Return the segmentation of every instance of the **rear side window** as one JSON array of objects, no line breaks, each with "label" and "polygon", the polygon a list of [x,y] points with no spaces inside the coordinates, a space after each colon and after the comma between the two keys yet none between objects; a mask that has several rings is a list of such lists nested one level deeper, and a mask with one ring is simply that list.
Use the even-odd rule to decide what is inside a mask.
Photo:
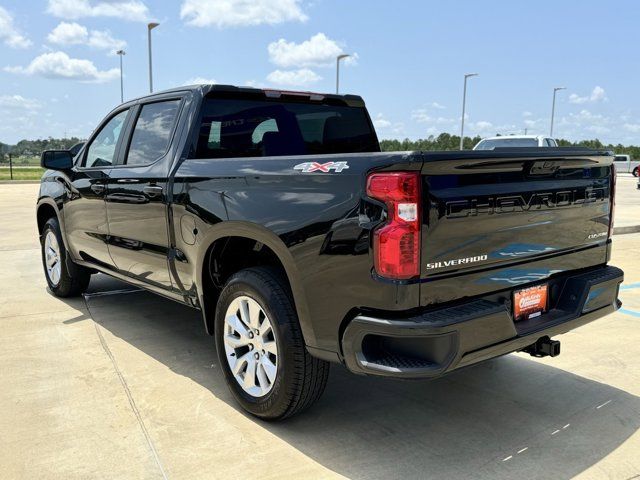
[{"label": "rear side window", "polygon": [[476,150],[492,150],[495,148],[526,147],[538,147],[538,143],[537,139],[533,138],[512,138],[506,137],[499,139],[486,139],[482,141],[477,145]]},{"label": "rear side window", "polygon": [[143,165],[152,163],[159,158],[164,155],[169,145],[171,135],[178,111],[180,100],[172,100],[143,105],[135,125],[125,163],[129,165]]},{"label": "rear side window", "polygon": [[364,152],[379,151],[379,145],[365,109],[358,107],[266,99],[253,100],[224,98],[209,98],[205,100],[200,128],[196,158],[220,158]]},{"label": "rear side window", "polygon": [[626,162],[627,160],[627,158],[623,156],[615,156],[614,159],[614,161],[619,162]]}]

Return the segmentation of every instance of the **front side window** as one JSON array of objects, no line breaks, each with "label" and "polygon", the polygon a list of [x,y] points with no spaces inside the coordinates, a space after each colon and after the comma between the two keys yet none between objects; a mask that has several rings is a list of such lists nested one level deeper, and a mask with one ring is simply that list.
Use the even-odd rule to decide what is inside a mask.
[{"label": "front side window", "polygon": [[204,105],[196,154],[196,158],[222,158],[367,152],[380,151],[377,138],[364,108],[344,105],[329,105],[323,103],[269,99],[206,98]]},{"label": "front side window", "polygon": [[177,116],[180,100],[173,100],[143,105],[135,125],[131,141],[125,163],[128,165],[143,165],[152,163],[165,153],[169,145],[172,130]]},{"label": "front side window", "polygon": [[85,159],[84,167],[101,167],[110,166],[114,163],[117,145],[122,133],[122,129],[129,110],[124,110],[113,117],[106,123],[92,141],[87,150],[87,155]]}]

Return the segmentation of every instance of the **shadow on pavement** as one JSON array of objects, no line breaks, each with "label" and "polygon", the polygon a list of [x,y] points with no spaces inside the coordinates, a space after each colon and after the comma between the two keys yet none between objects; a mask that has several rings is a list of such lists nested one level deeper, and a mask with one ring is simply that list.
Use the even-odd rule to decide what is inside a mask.
[{"label": "shadow on pavement", "polygon": [[[510,355],[457,372],[438,380],[424,382],[396,381],[355,376],[340,366],[332,366],[329,384],[322,399],[308,412],[278,424],[252,420],[318,463],[335,472],[356,479],[385,478],[573,478],[611,453],[640,428],[640,398],[623,391],[517,355]],[[165,365],[178,375],[186,376],[212,392],[217,397],[236,408],[218,368],[213,339],[205,334],[199,312],[145,292],[91,297],[87,299],[93,320],[117,337]],[[91,286],[92,290],[125,288],[120,282],[102,279]]]}]

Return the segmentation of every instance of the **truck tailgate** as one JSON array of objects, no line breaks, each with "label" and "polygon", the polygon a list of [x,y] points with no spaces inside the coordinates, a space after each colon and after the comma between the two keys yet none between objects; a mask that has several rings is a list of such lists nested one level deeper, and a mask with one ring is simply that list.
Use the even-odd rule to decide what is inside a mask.
[{"label": "truck tailgate", "polygon": [[485,293],[541,280],[563,271],[584,268],[606,262],[614,180],[611,166],[613,158],[610,154],[550,148],[544,149],[502,149],[480,155],[464,151],[455,159],[451,155],[425,154],[423,169],[423,217],[421,275],[421,304],[426,305]]}]

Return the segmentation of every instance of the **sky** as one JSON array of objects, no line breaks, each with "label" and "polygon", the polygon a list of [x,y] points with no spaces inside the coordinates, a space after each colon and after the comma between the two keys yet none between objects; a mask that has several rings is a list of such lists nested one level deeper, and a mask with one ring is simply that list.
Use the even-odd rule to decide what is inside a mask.
[{"label": "sky", "polygon": [[609,1],[530,0],[526,2],[489,0],[447,1],[405,0],[181,0],[0,0],[0,142],[12,144],[22,139],[73,136],[86,138],[101,119],[120,102],[119,48],[127,52],[123,59],[125,100],[148,94],[147,22],[161,23],[152,31],[154,86],[156,91],[191,83],[213,83],[327,92],[335,91],[335,57],[341,53],[352,55],[341,66],[340,91],[364,97],[380,138],[415,139],[446,132],[459,134],[464,73],[479,73],[468,82],[465,135],[523,134],[549,134],[553,87],[567,87],[558,92],[554,136],[574,140],[598,138],[606,143],[640,144],[640,116],[638,26],[640,19],[640,1]]}]

